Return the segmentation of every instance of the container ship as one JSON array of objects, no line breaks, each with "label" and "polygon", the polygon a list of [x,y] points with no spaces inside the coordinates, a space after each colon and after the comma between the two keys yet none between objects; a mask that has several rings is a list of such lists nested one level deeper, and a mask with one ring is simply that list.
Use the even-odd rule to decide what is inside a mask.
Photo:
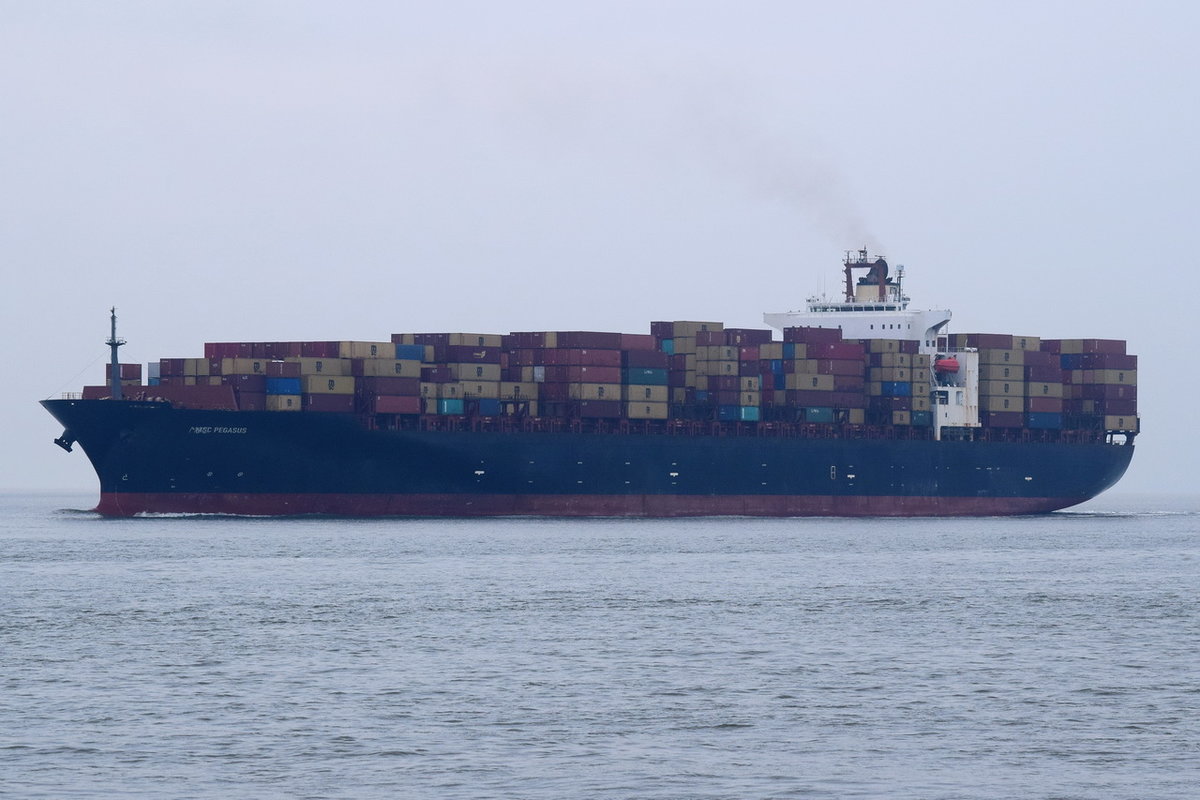
[{"label": "container ship", "polygon": [[1086,501],[1118,482],[1130,462],[1139,425],[1136,403],[1137,359],[1119,339],[1053,339],[997,333],[948,333],[949,310],[910,310],[902,272],[864,250],[846,254],[844,298],[810,298],[804,310],[763,314],[764,328],[728,328],[716,321],[650,322],[649,332],[531,331],[506,333],[395,333],[380,341],[209,342],[202,357],[164,358],[148,365],[120,363],[114,308],[106,383],[41,403],[65,428],[55,443],[69,452],[78,443],[100,478],[98,513],[115,517],[146,513],[383,516],[836,516],[1003,515],[1045,513]]}]

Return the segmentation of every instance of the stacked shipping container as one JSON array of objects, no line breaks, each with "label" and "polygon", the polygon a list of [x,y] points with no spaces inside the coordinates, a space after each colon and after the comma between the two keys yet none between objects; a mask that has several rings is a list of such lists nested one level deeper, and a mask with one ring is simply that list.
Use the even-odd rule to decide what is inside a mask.
[{"label": "stacked shipping container", "polygon": [[[726,329],[721,322],[652,322],[650,335],[591,331],[521,332],[507,334],[395,333],[389,341],[206,343],[204,358],[168,358],[151,365],[149,382],[141,394],[193,405],[287,412],[359,413],[384,426],[414,416],[489,418],[508,417],[591,420],[754,422],[899,427],[924,436],[931,425],[931,356],[918,352],[920,342],[894,339],[844,340],[837,328],[787,328],[778,342],[768,329]],[[1112,340],[1040,340],[1035,337],[977,333],[950,336],[949,350],[969,348],[979,353],[980,424],[989,429],[1137,431],[1136,356],[1126,354],[1124,342]],[[122,384],[141,387],[141,365],[119,365]],[[90,387],[84,396],[107,396],[105,387]]]}]

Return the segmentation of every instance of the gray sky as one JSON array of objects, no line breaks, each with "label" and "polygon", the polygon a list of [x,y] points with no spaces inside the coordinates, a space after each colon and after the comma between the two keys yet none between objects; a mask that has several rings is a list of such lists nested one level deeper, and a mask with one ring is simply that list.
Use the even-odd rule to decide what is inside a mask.
[{"label": "gray sky", "polygon": [[761,312],[799,308],[808,294],[836,289],[842,252],[866,245],[905,266],[914,306],[952,308],[952,331],[1127,339],[1140,358],[1140,408],[1145,432],[1121,491],[1196,491],[1199,444],[1195,317],[1200,108],[1196,99],[1200,5],[1184,2],[581,2],[563,3],[233,2],[0,2],[0,253],[4,339],[8,349],[0,488],[95,490],[96,480],[81,452],[68,456],[50,443],[62,431],[35,401],[102,381],[109,305],[118,306],[125,362],[201,355],[205,340],[385,339],[395,331],[589,329],[646,332],[654,319],[712,319],[761,328]]}]

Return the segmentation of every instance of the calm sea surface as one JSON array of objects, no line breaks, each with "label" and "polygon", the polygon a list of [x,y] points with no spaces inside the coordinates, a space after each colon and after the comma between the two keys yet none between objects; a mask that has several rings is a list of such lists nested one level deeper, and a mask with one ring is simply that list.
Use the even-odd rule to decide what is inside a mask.
[{"label": "calm sea surface", "polygon": [[20,798],[1194,798],[1200,795],[1200,498],[1102,498],[1075,512],[1007,519],[586,521],[298,520],[174,517],[104,520],[87,511],[95,497],[0,494],[0,796]]}]

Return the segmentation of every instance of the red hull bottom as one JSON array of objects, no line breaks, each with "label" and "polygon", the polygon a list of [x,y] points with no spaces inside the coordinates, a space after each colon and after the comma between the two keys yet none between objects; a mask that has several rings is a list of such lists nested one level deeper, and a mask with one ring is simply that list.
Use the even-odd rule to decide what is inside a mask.
[{"label": "red hull bottom", "polygon": [[325,515],[354,517],[391,516],[468,517],[509,516],[588,517],[642,517],[653,518],[719,516],[801,517],[806,516],[984,516],[1046,513],[1085,501],[1081,498],[732,495],[710,496],[666,495],[577,495],[333,494],[103,493],[96,511],[107,516],[125,517],[143,513],[223,514],[257,516]]}]

